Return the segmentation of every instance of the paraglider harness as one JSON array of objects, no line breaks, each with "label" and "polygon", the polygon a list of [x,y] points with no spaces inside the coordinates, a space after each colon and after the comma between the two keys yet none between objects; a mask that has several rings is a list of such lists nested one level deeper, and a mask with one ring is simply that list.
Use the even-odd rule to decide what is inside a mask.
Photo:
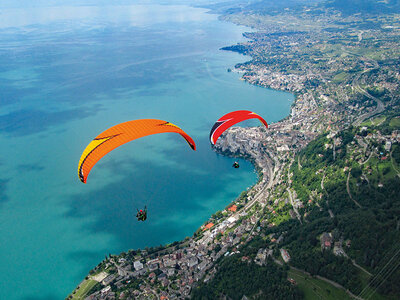
[{"label": "paraglider harness", "polygon": [[145,206],[144,210],[138,210],[137,208],[137,214],[136,216],[138,221],[145,221],[147,218],[147,207]]},{"label": "paraglider harness", "polygon": [[235,161],[232,166],[232,167],[237,168],[239,168],[239,163]]}]

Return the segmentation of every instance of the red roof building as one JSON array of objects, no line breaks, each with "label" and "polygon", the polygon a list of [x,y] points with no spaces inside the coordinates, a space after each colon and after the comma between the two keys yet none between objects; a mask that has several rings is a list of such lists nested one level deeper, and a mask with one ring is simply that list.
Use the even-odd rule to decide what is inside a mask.
[{"label": "red roof building", "polygon": [[209,229],[215,225],[212,223],[208,223],[208,224],[204,226],[206,227],[202,230],[206,230]]},{"label": "red roof building", "polygon": [[237,208],[237,207],[235,204],[231,206],[227,209],[232,212],[236,212]]}]

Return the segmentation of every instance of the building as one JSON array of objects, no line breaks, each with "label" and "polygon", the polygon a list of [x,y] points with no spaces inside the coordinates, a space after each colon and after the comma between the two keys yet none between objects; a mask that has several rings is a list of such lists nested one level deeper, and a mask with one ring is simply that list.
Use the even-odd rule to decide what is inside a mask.
[{"label": "building", "polygon": [[203,230],[206,230],[211,228],[215,225],[213,223],[209,223],[206,225],[205,226]]},{"label": "building", "polygon": [[134,264],[134,269],[137,271],[143,269],[143,264],[139,261],[135,261]]},{"label": "building", "polygon": [[199,271],[203,271],[207,265],[207,261],[205,259],[204,261],[200,263],[197,267],[199,270]]},{"label": "building", "polygon": [[291,258],[289,254],[286,249],[281,248],[280,251],[282,258],[283,259],[285,263],[288,263],[289,262]]},{"label": "building", "polygon": [[111,291],[111,286],[107,286],[101,290],[101,294],[103,295],[106,294]]},{"label": "building", "polygon": [[333,241],[333,239],[331,233],[327,233],[325,232],[321,235],[320,239],[321,243],[321,249],[323,250],[330,249],[332,245]]},{"label": "building", "polygon": [[108,276],[102,280],[102,284],[106,286],[110,284],[116,277],[116,276],[112,274]]},{"label": "building", "polygon": [[277,147],[277,151],[280,152],[288,151],[290,150],[287,144],[284,144],[284,145]]},{"label": "building", "polygon": [[334,245],[333,251],[334,255],[339,256],[343,256],[347,257],[347,256],[342,247],[342,243],[340,242],[335,242]]},{"label": "building", "polygon": [[176,262],[176,260],[168,258],[164,258],[163,261],[164,266],[167,267],[171,267],[175,266]]},{"label": "building", "polygon": [[228,211],[235,212],[237,211],[237,205],[234,204],[228,208]]},{"label": "building", "polygon": [[157,263],[152,264],[148,265],[149,271],[153,271],[158,269],[159,267]]},{"label": "building", "polygon": [[188,260],[188,265],[189,269],[191,267],[193,267],[198,264],[198,260],[197,257],[194,256],[192,257]]},{"label": "building", "polygon": [[255,259],[255,263],[261,265],[265,263],[267,256],[267,251],[265,249],[261,248],[260,248],[257,254]]},{"label": "building", "polygon": [[118,268],[118,275],[122,276],[126,276],[128,273],[125,269],[121,268]]},{"label": "building", "polygon": [[392,144],[391,141],[386,141],[385,146],[385,150],[389,152],[391,149]]},{"label": "building", "polygon": [[175,273],[175,269],[173,268],[168,268],[167,271],[167,276],[173,276]]}]

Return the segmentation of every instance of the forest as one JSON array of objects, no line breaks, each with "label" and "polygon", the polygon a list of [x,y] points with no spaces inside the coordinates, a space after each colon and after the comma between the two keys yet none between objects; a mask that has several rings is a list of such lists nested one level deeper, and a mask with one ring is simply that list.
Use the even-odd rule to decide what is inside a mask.
[{"label": "forest", "polygon": [[244,247],[240,254],[224,257],[218,262],[218,271],[209,283],[203,283],[192,290],[191,299],[218,299],[223,295],[235,300],[240,300],[244,296],[254,299],[302,299],[302,292],[287,280],[287,269],[276,264],[270,259],[267,260],[266,265],[260,266],[252,262],[252,260],[260,247],[265,246],[265,242],[261,238],[256,238]]}]

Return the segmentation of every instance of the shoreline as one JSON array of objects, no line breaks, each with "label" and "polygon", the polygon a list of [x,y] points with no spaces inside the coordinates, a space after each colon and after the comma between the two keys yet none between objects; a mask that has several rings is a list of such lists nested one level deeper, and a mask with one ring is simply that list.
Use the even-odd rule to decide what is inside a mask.
[{"label": "shoreline", "polygon": [[[325,128],[324,124],[320,124],[321,113],[318,109],[317,101],[311,92],[299,89],[303,78],[273,72],[248,74],[248,68],[254,68],[254,57],[246,53],[251,59],[245,63],[240,63],[235,66],[235,71],[243,72],[241,79],[251,84],[276,90],[290,92],[295,96],[288,115],[279,121],[270,125],[267,131],[260,127],[243,128],[239,127],[232,127],[223,134],[215,146],[215,150],[222,155],[238,156],[251,162],[256,170],[260,170],[262,176],[256,184],[233,200],[227,207],[234,204],[241,208],[231,213],[226,209],[218,211],[207,220],[192,236],[181,241],[175,245],[167,244],[157,251],[139,251],[129,250],[127,255],[113,255],[99,264],[93,271],[96,273],[101,272],[106,268],[115,268],[114,272],[109,275],[118,274],[109,280],[116,281],[116,285],[126,278],[140,278],[149,273],[148,277],[158,279],[164,287],[170,285],[169,274],[183,273],[187,274],[196,270],[195,275],[185,275],[181,281],[180,295],[185,297],[189,295],[192,288],[198,281],[205,277],[204,281],[208,281],[215,272],[215,263],[221,257],[227,254],[229,248],[239,249],[242,244],[250,240],[254,235],[256,226],[259,222],[258,210],[253,208],[259,206],[275,213],[275,204],[270,203],[269,198],[272,188],[282,183],[285,176],[286,168],[293,163],[293,158],[296,152],[304,147],[317,136],[321,133],[321,125]],[[159,295],[153,289],[147,286],[134,291],[134,296]],[[233,239],[222,237],[221,232],[233,232],[237,237]],[[102,290],[93,294],[93,299],[102,294],[111,292]],[[155,270],[161,270],[165,277],[153,275]],[[262,221],[262,226],[275,226],[275,224]],[[179,271],[173,270],[175,265],[179,265]],[[214,241],[223,239],[222,243],[214,243]],[[292,200],[290,205],[295,206]]]},{"label": "shoreline", "polygon": [[[316,267],[323,268],[331,261],[321,258],[334,242],[333,251],[326,255],[344,256],[343,260],[338,258],[334,266],[342,266],[357,275],[360,269],[369,276],[377,275],[376,269],[368,271],[354,262],[359,256],[342,254],[344,238],[350,238],[345,246],[354,250],[351,241],[361,236],[345,236],[324,242],[321,237],[329,234],[320,229],[311,235],[307,251],[302,250],[301,230],[308,230],[323,219],[330,221],[330,229],[345,234],[343,227],[356,225],[344,222],[341,229],[335,222],[335,216],[347,217],[348,210],[341,212],[344,206],[358,217],[360,205],[347,204],[347,199],[342,199],[343,186],[335,181],[354,166],[362,165],[371,157],[366,146],[371,140],[385,144],[385,151],[389,151],[397,136],[399,142],[398,124],[388,125],[393,130],[382,134],[379,130],[367,133],[366,141],[357,133],[369,130],[365,120],[388,110],[389,115],[398,115],[399,93],[397,80],[400,76],[390,57],[397,48],[392,46],[400,36],[400,31],[386,30],[387,25],[400,23],[391,15],[369,16],[383,26],[360,32],[355,27],[366,25],[362,15],[341,16],[340,11],[314,6],[292,11],[288,9],[276,14],[260,14],[245,8],[238,12],[221,16],[226,21],[254,28],[258,31],[246,34],[249,41],[223,48],[251,56],[251,61],[236,64],[234,72],[243,73],[242,80],[254,85],[293,93],[295,97],[288,116],[273,124],[266,130],[262,127],[231,127],[223,134],[213,148],[219,154],[243,158],[251,162],[261,175],[255,185],[243,192],[223,210],[215,212],[190,238],[157,252],[130,253],[134,256],[109,256],[95,271],[100,272],[106,268],[114,268],[113,284],[117,285],[125,278],[123,272],[131,268],[129,278],[139,284],[134,288],[125,285],[112,289],[108,284],[102,291],[92,294],[95,300],[103,292],[112,297],[123,298],[127,294],[136,298],[183,299],[191,295],[198,296],[207,295],[209,288],[213,295],[220,295],[222,290],[214,285],[233,278],[230,269],[224,269],[224,262],[254,263],[264,267],[270,262],[307,274],[305,270],[329,284],[329,291],[340,288],[350,296],[360,300],[368,285],[358,294],[357,283],[364,287],[358,275],[342,282],[342,273],[329,272],[321,273]],[[342,191],[329,198],[327,192],[329,183],[334,191]],[[317,137],[315,142],[295,159],[297,153]],[[347,175],[347,194],[353,202],[349,187],[350,171]],[[248,287],[241,288],[241,295],[248,295]],[[379,52],[373,47],[377,41],[382,45]],[[375,182],[379,189],[385,185],[380,180]],[[282,279],[287,284],[286,278],[296,286],[296,281],[287,277]],[[385,154],[376,148],[377,156]],[[242,276],[236,276],[234,280],[243,280]],[[380,172],[377,165],[376,172],[370,179]],[[229,291],[223,291],[223,295],[229,295]],[[322,244],[319,252],[318,239]],[[293,232],[287,228],[298,228]],[[376,224],[377,230],[383,224]],[[386,161],[387,155],[380,159]]]},{"label": "shoreline", "polygon": [[[261,152],[256,148],[249,147],[249,145],[256,146],[259,145],[246,142],[242,144],[235,144],[227,145],[227,140],[232,139],[232,135],[239,135],[242,140],[251,137],[255,134],[260,139],[264,139],[270,129],[280,127],[281,123],[289,119],[292,112],[292,108],[296,106],[297,96],[295,93],[291,92],[295,97],[288,115],[279,121],[269,125],[269,129],[264,129],[261,127],[251,127],[247,128],[237,127],[231,127],[221,136],[214,148],[215,153],[226,156],[239,157],[246,160],[252,164],[257,174],[257,182],[246,190],[241,192],[246,194],[248,201],[240,210],[233,214],[229,215],[229,219],[235,218],[237,220],[241,217],[247,215],[247,211],[251,209],[256,203],[262,203],[262,207],[266,206],[266,202],[261,199],[267,199],[269,195],[269,190],[275,185],[279,183],[281,172],[282,163],[279,162],[279,156],[273,152],[269,153]],[[204,227],[212,217],[211,215],[192,235],[179,241],[162,245],[161,249],[151,253],[152,256],[165,254],[172,255],[169,251],[176,252],[177,249],[199,247],[205,249],[207,244],[212,243],[212,239],[220,232],[227,228],[226,218],[221,219],[212,229],[205,231]],[[120,257],[122,253],[118,255],[110,255],[109,263],[105,260],[101,261],[98,266],[105,262],[107,266],[115,265],[118,274],[137,277],[143,274],[143,269],[136,270],[132,272],[126,270],[117,263],[113,258]],[[192,280],[191,285],[205,275],[205,272],[214,266],[213,262],[217,261],[222,255],[226,253],[226,248],[222,248],[215,256],[214,258],[203,266],[201,271],[196,274],[196,280]],[[87,279],[83,279],[70,295],[73,295],[83,284],[89,280],[95,280],[101,283],[107,278],[95,279],[88,273]],[[239,195],[225,207],[228,207],[238,203]],[[141,258],[145,258],[150,255],[145,250],[141,249]],[[200,231],[204,236],[199,239],[195,234]],[[230,228],[234,226],[236,222],[230,222]],[[249,238],[255,227],[256,226],[251,227]],[[135,250],[129,248],[128,253]],[[190,294],[191,288],[187,292],[187,296]],[[260,158],[260,153],[266,155]],[[93,269],[97,275],[96,267]],[[241,80],[246,80],[242,75]],[[155,248],[159,247],[150,247],[150,249]],[[261,85],[258,87],[266,87]]]},{"label": "shoreline", "polygon": [[[271,147],[260,147],[261,140],[265,141],[272,129],[278,129],[282,127],[284,121],[289,119],[291,114],[277,122],[270,125],[268,130],[261,127],[231,127],[222,135],[215,146],[214,151],[220,155],[238,157],[249,161],[254,167],[258,174],[258,180],[252,187],[245,191],[226,206],[243,205],[240,209],[217,220],[208,231],[205,226],[213,221],[212,216],[199,227],[191,236],[176,242],[163,245],[157,251],[152,251],[152,246],[148,251],[141,249],[139,256],[135,253],[135,263],[140,266],[129,271],[125,264],[126,260],[120,255],[112,255],[93,269],[95,276],[111,266],[115,266],[118,275],[124,278],[139,278],[149,272],[154,268],[153,264],[168,266],[168,260],[172,260],[176,263],[176,257],[184,257],[183,251],[187,251],[189,258],[182,263],[189,265],[189,271],[194,267],[199,269],[193,277],[188,279],[182,292],[183,297],[189,296],[194,284],[205,276],[209,279],[216,270],[211,270],[217,260],[227,253],[228,246],[222,247],[211,259],[207,259],[207,252],[214,249],[213,240],[221,233],[236,227],[237,221],[246,216],[255,205],[260,204],[262,209],[267,206],[271,188],[280,183],[283,169],[285,163],[280,161],[281,157],[276,149],[276,144],[273,151]],[[251,227],[247,226],[243,231],[246,236],[246,242],[252,239],[257,221],[251,217]],[[82,281],[73,292],[77,292],[81,286],[90,280],[95,280],[90,274]],[[112,274],[98,281],[104,283],[118,278]],[[103,289],[94,294],[92,299],[97,299],[96,297],[109,292]],[[154,290],[145,290],[145,295],[158,295]],[[229,244],[240,248],[240,240],[233,241]],[[201,262],[199,258],[190,261],[199,254],[204,258]],[[222,214],[226,213],[228,209],[223,209]],[[240,143],[231,142],[239,139]],[[168,258],[158,259],[163,255]],[[145,260],[141,267],[139,262]],[[288,153],[283,156],[289,159]],[[137,251],[130,249],[128,253]],[[245,193],[245,198],[240,196]],[[215,214],[222,212],[218,210]]]},{"label": "shoreline", "polygon": [[[220,155],[238,157],[246,160],[252,164],[257,174],[257,182],[239,195],[229,203],[226,208],[238,202],[241,194],[245,193],[250,200],[239,210],[234,214],[229,216],[237,220],[241,217],[247,215],[247,211],[251,209],[251,207],[262,199],[267,199],[271,188],[279,182],[281,172],[280,168],[282,165],[279,161],[278,156],[274,153],[270,153],[262,159],[256,149],[248,148],[248,143],[243,144],[242,148],[238,148],[233,151],[226,146],[225,140],[232,134],[242,134],[247,137],[251,136],[258,131],[262,131],[261,127],[252,127],[248,128],[236,127],[231,127],[222,135],[217,143],[214,147],[214,151]],[[216,224],[212,229],[205,231],[204,225],[213,217],[211,215],[192,235],[181,240],[160,246],[163,249],[150,253],[153,255],[163,253],[168,253],[168,249],[175,249],[184,245],[188,248],[198,246],[203,249],[217,234],[226,228],[226,220],[220,220],[219,224],[223,224],[222,228]],[[126,275],[135,277],[142,274],[141,269],[131,272],[126,270],[117,263],[113,258],[121,256],[122,252],[118,255],[112,255],[108,258],[111,264],[107,264],[107,259],[102,261],[93,269],[87,275],[67,298],[77,292],[83,284],[89,280],[95,280],[99,282],[104,282],[107,278],[94,279],[90,273],[94,270],[96,275],[100,273],[96,270],[98,266],[106,262],[107,267],[115,264],[118,274]],[[279,124],[289,119],[292,113],[292,109],[296,106],[298,96],[296,92],[274,88],[270,86],[265,86],[249,81],[244,74],[239,78],[250,84],[259,87],[267,88],[272,90],[288,92],[294,95],[294,99],[288,115],[275,123],[269,124],[269,130],[280,126]],[[198,272],[196,280],[190,283],[193,284],[205,275],[205,271],[209,270],[214,265],[210,263],[204,266],[200,272]],[[222,15],[218,13],[220,21],[228,22],[240,26],[244,26],[257,32],[256,28],[221,19]],[[222,255],[226,253],[226,248],[222,248],[211,261],[217,261]],[[199,231],[203,233],[205,238],[200,239],[195,235]],[[141,250],[142,258],[148,256],[144,249],[137,249]],[[236,66],[231,70],[234,72],[243,73]],[[246,53],[245,56],[249,56],[250,60],[245,62],[251,62],[254,58]],[[249,236],[250,238],[255,226],[252,226]],[[244,35],[247,31],[242,33],[247,40],[250,39]],[[223,51],[232,51],[228,49],[219,49]],[[267,204],[264,200],[262,208]],[[128,253],[135,250],[129,248]],[[191,288],[187,292],[187,296],[190,294]],[[265,136],[258,135],[259,139]],[[105,292],[103,288],[103,292],[100,291],[100,295]],[[237,156],[236,150],[240,151]],[[231,226],[236,224],[232,221]],[[211,231],[211,236],[207,235]],[[155,248],[159,247],[150,247],[150,249]],[[153,293],[149,290],[148,294]],[[225,147],[221,146],[225,144]]]}]

